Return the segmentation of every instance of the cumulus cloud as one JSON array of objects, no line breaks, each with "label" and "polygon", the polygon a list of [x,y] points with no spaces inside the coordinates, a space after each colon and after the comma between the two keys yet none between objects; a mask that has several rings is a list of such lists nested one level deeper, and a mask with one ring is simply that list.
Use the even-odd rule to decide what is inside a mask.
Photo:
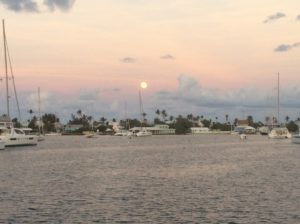
[{"label": "cumulus cloud", "polygon": [[33,12],[38,12],[38,5],[35,1],[31,0],[0,0],[0,3],[4,5],[10,10],[18,12],[22,11]]},{"label": "cumulus cloud", "polygon": [[161,59],[168,60],[175,60],[175,57],[174,56],[170,54],[166,54],[166,55],[161,56]]},{"label": "cumulus cloud", "polygon": [[292,50],[292,49],[300,46],[300,42],[296,42],[298,43],[290,44],[282,44],[275,48],[274,51],[277,52],[286,52]]},{"label": "cumulus cloud", "polygon": [[44,4],[47,5],[50,10],[53,11],[57,8],[61,10],[67,11],[68,10],[72,7],[75,2],[75,0],[44,0]]},{"label": "cumulus cloud", "polygon": [[126,58],[122,58],[121,61],[121,62],[126,63],[135,63],[136,61],[136,59],[131,57],[124,57]]},{"label": "cumulus cloud", "polygon": [[278,12],[275,14],[271,15],[267,17],[268,18],[264,20],[263,23],[267,23],[275,21],[282,18],[286,17],[286,15],[284,13]]},{"label": "cumulus cloud", "polygon": [[[185,75],[180,75],[178,79],[178,88],[174,91],[160,91],[155,94],[152,104],[156,104],[158,108],[166,108],[174,114],[186,114],[191,113],[198,114],[209,114],[213,116],[223,116],[227,113],[237,117],[246,116],[251,113],[251,114],[263,120],[264,116],[270,111],[274,113],[276,106],[276,93],[271,89],[261,89],[256,87],[250,86],[237,89],[225,90],[203,87],[195,78]],[[281,97],[282,107],[294,108],[287,112],[292,116],[295,112],[294,109],[300,106],[300,102],[296,99],[300,96],[300,86],[292,86],[294,87],[289,87],[282,91]]]},{"label": "cumulus cloud", "polygon": [[48,10],[53,11],[56,9],[59,9],[65,11],[69,10],[72,7],[75,2],[75,0],[43,0],[41,4],[41,1],[33,0],[0,0],[0,4],[4,5],[7,9],[17,12],[40,12],[43,7],[46,7]]},{"label": "cumulus cloud", "polygon": [[[145,95],[143,99],[144,108],[147,115],[147,119],[152,120],[155,116],[155,109],[165,109],[169,115],[176,116],[180,114],[185,115],[192,113],[195,115],[203,115],[207,118],[213,118],[218,116],[220,120],[225,119],[225,114],[229,114],[232,121],[235,117],[244,118],[248,115],[253,115],[255,119],[264,120],[265,116],[272,116],[276,115],[277,95],[275,88],[259,88],[251,86],[245,86],[235,89],[222,89],[212,88],[204,86],[194,78],[188,75],[180,75],[177,80],[178,84],[177,88],[171,91],[161,90],[149,96]],[[71,117],[71,113],[75,114],[78,109],[81,109],[85,114],[93,116],[95,120],[99,120],[103,116],[108,119],[116,118],[119,119],[124,119],[125,115],[125,108],[123,98],[119,93],[115,93],[113,89],[84,89],[75,94],[65,96],[57,93],[49,92],[41,92],[41,99],[42,113],[55,113],[65,124]],[[296,84],[283,87],[280,96],[282,121],[287,114],[293,119],[299,117],[300,95],[300,86]],[[31,115],[27,111],[32,108],[36,114],[38,107],[38,98],[37,93],[23,93],[19,94],[19,102],[21,102],[21,116],[27,120]],[[127,117],[134,118],[139,118],[139,108],[137,96],[126,96]],[[1,106],[0,112],[5,112]],[[277,77],[273,77],[275,83]],[[12,108],[12,112],[17,110]]]}]

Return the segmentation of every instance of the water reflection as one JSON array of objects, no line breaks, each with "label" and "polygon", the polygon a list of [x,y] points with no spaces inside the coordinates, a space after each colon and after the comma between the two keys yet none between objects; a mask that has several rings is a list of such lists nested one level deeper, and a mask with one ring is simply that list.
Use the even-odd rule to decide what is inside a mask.
[{"label": "water reflection", "polygon": [[33,223],[37,222],[56,223],[215,223],[299,223],[300,172],[300,150],[288,140],[279,141],[269,140],[260,136],[252,136],[245,141],[240,141],[237,136],[153,136],[149,138],[133,138],[102,136],[95,139],[88,139],[80,136],[74,137],[66,136],[48,137],[36,147],[14,148],[0,152],[0,223]]}]

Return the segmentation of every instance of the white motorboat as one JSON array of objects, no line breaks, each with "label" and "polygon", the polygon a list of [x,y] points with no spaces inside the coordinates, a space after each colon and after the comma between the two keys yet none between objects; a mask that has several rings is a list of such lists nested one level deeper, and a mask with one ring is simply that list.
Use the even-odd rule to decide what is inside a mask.
[{"label": "white motorboat", "polygon": [[300,144],[300,134],[296,134],[298,135],[293,135],[291,141],[293,142],[291,143]]},{"label": "white motorboat", "polygon": [[45,140],[45,136],[40,133],[41,132],[37,133],[34,133],[32,129],[30,128],[21,128],[22,131],[27,135],[36,135],[38,140],[39,141],[43,141]]},{"label": "white motorboat", "polygon": [[142,130],[141,130],[138,132],[136,134],[137,137],[141,137],[152,136],[152,133],[151,132],[144,129]]},{"label": "white motorboat", "polygon": [[131,136],[132,134],[132,132],[128,130],[119,130],[113,135],[116,136]]},{"label": "white motorboat", "polygon": [[268,135],[269,133],[269,128],[267,126],[263,126],[258,129],[260,134],[263,135]]},{"label": "white motorboat", "polygon": [[26,135],[21,129],[10,127],[12,128],[6,128],[8,127],[1,126],[0,129],[0,137],[1,141],[5,141],[4,142],[5,147],[14,146],[20,146],[37,145],[38,140],[38,136],[34,135]]},{"label": "white motorboat", "polygon": [[269,138],[274,139],[290,139],[292,136],[289,132],[287,128],[283,127],[276,127],[275,129],[274,127],[268,135]]}]

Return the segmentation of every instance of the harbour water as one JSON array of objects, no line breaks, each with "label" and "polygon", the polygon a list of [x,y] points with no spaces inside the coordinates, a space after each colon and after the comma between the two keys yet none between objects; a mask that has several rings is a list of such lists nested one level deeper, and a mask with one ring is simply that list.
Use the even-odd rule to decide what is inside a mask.
[{"label": "harbour water", "polygon": [[200,136],[157,136],[129,139],[125,137],[101,136],[89,139],[82,136],[47,136],[45,141],[34,147],[9,148],[0,152],[0,223],[232,223],[300,223],[300,145],[291,144],[289,140],[270,140],[262,136],[248,136],[248,140],[240,140],[238,136],[222,135],[202,135]]}]

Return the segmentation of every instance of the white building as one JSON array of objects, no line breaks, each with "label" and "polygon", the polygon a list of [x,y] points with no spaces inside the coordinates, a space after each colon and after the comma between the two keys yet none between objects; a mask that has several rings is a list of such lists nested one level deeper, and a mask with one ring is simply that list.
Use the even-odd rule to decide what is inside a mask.
[{"label": "white building", "polygon": [[209,131],[209,128],[205,127],[192,127],[191,130],[191,134],[202,134],[209,133],[210,129]]},{"label": "white building", "polygon": [[[175,134],[175,129],[170,129],[168,125],[156,125],[152,127],[143,127],[142,129],[147,130],[145,131],[149,131],[154,135],[170,135]],[[135,133],[141,130],[141,129],[141,127],[134,127],[129,130]]]}]

